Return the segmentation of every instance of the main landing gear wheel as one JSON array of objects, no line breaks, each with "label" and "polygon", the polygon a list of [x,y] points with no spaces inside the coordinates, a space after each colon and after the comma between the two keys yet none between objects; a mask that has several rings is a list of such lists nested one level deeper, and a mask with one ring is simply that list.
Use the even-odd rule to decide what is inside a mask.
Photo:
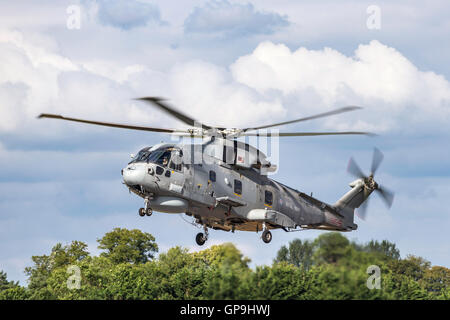
[{"label": "main landing gear wheel", "polygon": [[145,215],[150,216],[152,215],[152,209],[150,208],[144,209],[146,208],[140,208],[139,211],[139,215],[142,217],[147,216]]},{"label": "main landing gear wheel", "polygon": [[198,233],[196,236],[196,243],[200,246],[201,246],[206,242],[206,238],[203,233]]},{"label": "main landing gear wheel", "polygon": [[270,231],[268,230],[264,230],[262,234],[262,238],[263,242],[268,243],[270,243],[272,239],[272,235]]}]

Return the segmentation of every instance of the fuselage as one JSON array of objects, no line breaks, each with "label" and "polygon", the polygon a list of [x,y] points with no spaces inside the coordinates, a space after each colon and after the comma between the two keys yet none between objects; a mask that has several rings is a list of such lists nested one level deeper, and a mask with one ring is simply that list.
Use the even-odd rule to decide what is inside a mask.
[{"label": "fuselage", "polygon": [[[161,144],[142,149],[122,171],[124,181],[131,191],[148,200],[151,208],[156,211],[170,213],[184,213],[195,218],[197,222],[212,228],[224,230],[262,231],[263,227],[269,229],[277,228],[294,229],[298,227],[328,229],[346,231],[357,227],[348,222],[328,205],[267,177],[254,167],[243,167],[228,163],[205,151],[204,145],[191,145]],[[191,161],[196,157],[196,161]]]}]

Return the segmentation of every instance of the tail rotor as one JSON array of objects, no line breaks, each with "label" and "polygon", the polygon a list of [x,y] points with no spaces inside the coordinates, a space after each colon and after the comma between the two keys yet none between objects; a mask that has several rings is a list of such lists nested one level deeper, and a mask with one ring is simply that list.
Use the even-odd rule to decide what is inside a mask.
[{"label": "tail rotor", "polygon": [[[376,191],[381,197],[381,198],[388,209],[392,206],[394,198],[394,193],[387,188],[378,184],[374,179],[374,176],[380,165],[384,157],[384,156],[380,150],[376,148],[374,148],[371,167],[371,172],[368,176],[364,174],[358,165],[353,158],[350,159],[347,171],[351,174],[359,179],[363,179],[365,190],[367,193],[367,197],[369,196],[372,191]],[[357,211],[358,215],[361,219],[365,220],[367,214],[367,210],[369,199],[367,198],[358,209]]]}]

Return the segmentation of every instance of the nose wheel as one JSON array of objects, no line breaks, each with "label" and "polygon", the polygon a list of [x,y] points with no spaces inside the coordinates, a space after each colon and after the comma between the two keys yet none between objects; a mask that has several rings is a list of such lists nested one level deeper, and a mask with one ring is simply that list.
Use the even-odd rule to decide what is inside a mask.
[{"label": "nose wheel", "polygon": [[147,216],[151,216],[152,214],[152,209],[150,208],[140,208],[138,212],[141,217]]}]

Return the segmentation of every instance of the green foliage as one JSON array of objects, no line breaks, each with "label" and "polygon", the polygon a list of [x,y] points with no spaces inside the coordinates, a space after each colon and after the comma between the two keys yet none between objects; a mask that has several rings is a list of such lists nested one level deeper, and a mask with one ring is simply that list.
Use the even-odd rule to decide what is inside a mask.
[{"label": "green foliage", "polygon": [[5,290],[13,288],[18,286],[18,282],[8,281],[7,279],[7,275],[4,271],[0,271],[0,292],[4,291]]},{"label": "green foliage", "polygon": [[372,240],[364,246],[363,245],[362,250],[371,253],[379,254],[381,256],[379,257],[384,257],[388,259],[399,260],[400,258],[400,253],[395,244],[390,242],[386,240],[384,240],[380,242]]},{"label": "green foliage", "polygon": [[[340,233],[333,232],[323,233],[313,241],[296,239],[281,247],[272,266],[258,266],[253,269],[249,267],[250,260],[246,257],[231,243],[216,245],[198,252],[189,252],[186,248],[174,247],[156,257],[158,247],[153,236],[140,231],[117,228],[98,239],[99,247],[102,251],[99,256],[90,256],[85,243],[76,240],[66,245],[56,244],[48,255],[32,256],[33,265],[25,269],[28,279],[28,287],[23,287],[12,281],[8,281],[6,273],[0,271],[0,299],[14,300],[35,299],[114,299],[118,300],[139,299],[348,299],[450,299],[450,269],[434,265],[422,258],[411,255],[401,260],[399,250],[389,241],[371,241],[365,244],[352,243]],[[371,289],[367,287],[369,277],[368,266],[380,267],[381,289]],[[72,289],[68,285],[75,275],[70,271],[74,266],[79,269],[79,289]]]},{"label": "green foliage", "polygon": [[287,262],[297,267],[300,267],[308,271],[314,263],[313,256],[315,245],[311,242],[307,240],[303,241],[299,239],[295,239],[289,243],[289,247],[283,246],[278,252],[276,257],[275,262]]},{"label": "green foliage", "polygon": [[115,263],[145,263],[154,257],[154,254],[158,252],[158,247],[153,236],[136,229],[130,230],[122,228],[115,228],[114,230],[105,234],[101,239],[97,240],[99,244],[98,248],[105,250],[101,255],[110,259]]},{"label": "green foliage", "polygon": [[336,232],[331,232],[329,233],[325,233],[319,236],[314,242],[315,251],[314,252],[314,261],[318,264],[336,264],[342,258],[348,255],[351,249],[349,240],[340,233]]},{"label": "green foliage", "polygon": [[446,289],[450,289],[450,269],[440,266],[435,266],[426,269],[421,280],[423,287],[429,292],[435,295],[439,295],[441,293],[446,294]]},{"label": "green foliage", "polygon": [[0,291],[0,300],[24,300],[29,299],[30,295],[29,296],[29,292],[26,288],[18,286],[16,286]]}]

